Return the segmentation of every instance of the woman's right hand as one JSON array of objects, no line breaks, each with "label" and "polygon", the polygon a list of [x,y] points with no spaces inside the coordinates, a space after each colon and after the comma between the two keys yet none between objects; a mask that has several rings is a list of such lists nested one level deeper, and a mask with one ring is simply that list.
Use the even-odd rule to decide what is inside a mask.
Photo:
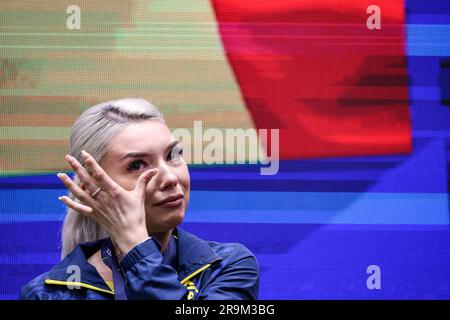
[{"label": "woman's right hand", "polygon": [[[66,196],[59,197],[66,205],[77,212],[93,219],[103,227],[109,234],[112,240],[118,248],[122,257],[135,246],[149,237],[146,224],[145,201],[145,191],[148,184],[151,179],[157,172],[156,168],[148,170],[142,173],[137,180],[135,188],[130,191],[126,190],[116,183],[87,152],[83,151],[82,154],[86,168],[81,165],[75,158],[67,155],[66,159],[77,175],[84,187],[82,188],[72,181],[69,176],[63,173],[58,173],[58,177],[79,202],[74,201]],[[93,197],[91,196],[100,186],[103,189]]]}]

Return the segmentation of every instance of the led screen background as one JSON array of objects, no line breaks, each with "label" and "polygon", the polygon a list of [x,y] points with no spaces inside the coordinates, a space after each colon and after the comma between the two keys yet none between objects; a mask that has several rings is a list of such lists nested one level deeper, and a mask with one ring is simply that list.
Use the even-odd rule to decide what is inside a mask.
[{"label": "led screen background", "polygon": [[[183,228],[205,239],[243,243],[257,256],[261,269],[260,299],[409,299],[450,298],[449,172],[450,154],[450,4],[446,1],[326,1],[249,1],[241,8],[238,1],[184,1],[0,1],[0,299],[17,299],[21,286],[59,262],[59,235],[65,208],[56,199],[66,191],[54,174],[69,170],[63,159],[67,152],[70,126],[81,112],[97,102],[126,97],[144,97],[160,108],[171,128],[193,128],[193,121],[202,121],[203,128],[282,128],[280,147],[281,159],[278,175],[262,176],[258,164],[190,165],[192,195]],[[363,9],[374,3],[381,8],[381,30],[367,30],[365,19],[369,16]],[[81,30],[68,30],[66,8],[75,4],[81,8]],[[381,290],[368,290],[366,283],[369,265],[378,265],[381,271]],[[355,69],[349,74],[340,65],[350,66]],[[329,138],[337,136],[342,139],[332,144]]]}]

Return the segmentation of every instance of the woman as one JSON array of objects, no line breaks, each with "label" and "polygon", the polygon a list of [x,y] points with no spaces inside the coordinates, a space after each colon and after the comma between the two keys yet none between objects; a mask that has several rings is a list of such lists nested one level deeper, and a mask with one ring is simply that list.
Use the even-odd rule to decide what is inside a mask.
[{"label": "woman", "polygon": [[202,240],[179,228],[189,201],[190,189],[190,179],[187,166],[182,157],[182,149],[167,127],[161,114],[154,106],[142,99],[123,99],[93,106],[84,112],[73,125],[70,138],[70,154],[65,158],[76,173],[73,181],[65,174],[59,172],[58,176],[69,191],[69,195],[58,198],[68,206],[62,233],[62,261],[48,272],[34,279],[22,289],[21,299],[239,299],[257,299],[259,283],[259,268],[255,256],[242,245],[234,243],[221,243]]}]

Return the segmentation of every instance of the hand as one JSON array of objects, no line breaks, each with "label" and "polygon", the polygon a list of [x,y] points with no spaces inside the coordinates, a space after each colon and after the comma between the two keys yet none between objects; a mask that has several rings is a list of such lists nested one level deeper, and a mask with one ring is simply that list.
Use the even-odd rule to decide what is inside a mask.
[{"label": "hand", "polygon": [[[115,182],[87,152],[83,151],[82,154],[86,168],[85,168],[74,158],[67,154],[66,159],[79,178],[84,187],[82,188],[72,181],[69,176],[63,173],[58,173],[58,177],[63,183],[80,202],[75,202],[65,195],[58,198],[69,207],[81,214],[89,217],[93,219],[103,227],[110,235],[122,257],[136,245],[149,237],[146,226],[145,201],[145,193],[146,187],[151,179],[157,172],[156,168],[145,171],[139,177],[135,189],[131,191],[127,191]],[[100,186],[103,189],[95,195],[95,198],[91,196]]]}]

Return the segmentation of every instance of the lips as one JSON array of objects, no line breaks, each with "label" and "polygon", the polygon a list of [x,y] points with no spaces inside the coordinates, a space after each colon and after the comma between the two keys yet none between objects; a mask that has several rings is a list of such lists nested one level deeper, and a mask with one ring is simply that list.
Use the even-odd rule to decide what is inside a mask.
[{"label": "lips", "polygon": [[178,206],[183,202],[183,198],[184,198],[183,194],[178,194],[176,195],[170,196],[155,204],[155,206],[168,207],[173,207]]}]

